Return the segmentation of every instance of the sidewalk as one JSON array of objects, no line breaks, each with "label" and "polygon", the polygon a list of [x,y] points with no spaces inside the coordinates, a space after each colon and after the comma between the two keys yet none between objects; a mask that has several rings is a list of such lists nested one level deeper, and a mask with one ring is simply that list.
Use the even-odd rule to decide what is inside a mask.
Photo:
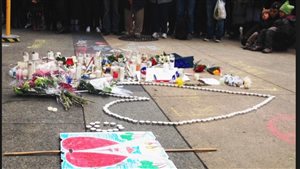
[{"label": "sidewalk", "polygon": [[[14,95],[9,84],[13,79],[8,76],[8,71],[11,65],[22,59],[22,51],[36,51],[43,55],[49,50],[58,51],[67,56],[74,54],[72,34],[57,34],[46,32],[33,32],[26,30],[13,30],[13,32],[21,37],[21,42],[2,46],[2,152],[44,150],[59,149],[59,132],[85,132],[84,124],[97,120],[104,121],[112,121],[123,124],[127,131],[152,131],[164,148],[198,148],[210,147],[217,148],[217,152],[201,153],[167,153],[178,169],[186,168],[295,168],[295,99],[296,88],[295,75],[295,51],[293,50],[281,53],[263,54],[259,52],[252,52],[241,49],[238,42],[225,40],[221,43],[205,42],[199,39],[194,39],[190,41],[183,41],[172,39],[163,39],[158,41],[144,42],[134,42],[122,41],[112,35],[104,37],[110,46],[114,48],[133,49],[158,54],[164,51],[168,53],[177,53],[183,56],[194,56],[195,61],[200,60],[205,64],[221,66],[223,73],[233,74],[242,77],[249,76],[253,83],[251,88],[247,90],[228,86],[211,86],[207,87],[228,90],[268,94],[276,96],[271,102],[254,112],[230,118],[204,123],[199,123],[174,127],[145,125],[137,125],[115,119],[102,113],[102,106],[108,102],[117,99],[112,97],[104,98],[100,96],[84,95],[88,98],[95,100],[96,104],[88,104],[82,112],[80,108],[73,108],[69,111],[64,111],[61,106],[56,103],[54,99],[49,98],[18,97]],[[154,100],[147,102],[135,102],[112,107],[112,111],[122,113],[127,116],[150,120],[175,121],[209,117],[228,113],[248,108],[262,101],[264,98],[212,92],[154,86],[126,86],[126,88],[134,92],[134,95],[150,97]],[[60,168],[60,156],[34,156],[2,157],[2,168]],[[57,114],[46,110],[48,106],[58,107]],[[201,77],[216,77],[202,72]]]}]

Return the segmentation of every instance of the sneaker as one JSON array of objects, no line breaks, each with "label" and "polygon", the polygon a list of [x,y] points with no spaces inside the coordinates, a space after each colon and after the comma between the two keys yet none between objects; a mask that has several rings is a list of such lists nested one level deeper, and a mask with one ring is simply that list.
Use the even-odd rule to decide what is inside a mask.
[{"label": "sneaker", "polygon": [[86,33],[87,31],[89,34],[90,30],[90,26],[89,25],[86,29]]},{"label": "sneaker", "polygon": [[96,27],[96,32],[100,33],[101,31],[99,27]]},{"label": "sneaker", "polygon": [[272,49],[270,48],[266,48],[261,51],[264,53],[272,53]]},{"label": "sneaker", "polygon": [[263,48],[261,46],[255,45],[251,47],[250,50],[253,51],[261,51]]},{"label": "sneaker", "polygon": [[214,40],[216,43],[220,43],[221,41],[221,39],[217,38]]},{"label": "sneaker", "polygon": [[212,39],[209,38],[205,38],[202,40],[208,42]]},{"label": "sneaker", "polygon": [[167,39],[167,35],[168,34],[164,33],[162,34],[162,38]]},{"label": "sneaker", "polygon": [[152,37],[158,39],[160,37],[158,33],[156,32],[155,31],[152,35]]}]

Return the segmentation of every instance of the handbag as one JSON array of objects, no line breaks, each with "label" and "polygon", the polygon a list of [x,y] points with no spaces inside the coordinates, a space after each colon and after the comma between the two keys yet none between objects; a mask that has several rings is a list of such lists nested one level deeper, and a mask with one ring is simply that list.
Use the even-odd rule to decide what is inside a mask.
[{"label": "handbag", "polygon": [[226,15],[225,2],[222,0],[217,0],[217,2],[215,6],[214,13],[214,19],[219,20],[221,20],[226,19]]}]

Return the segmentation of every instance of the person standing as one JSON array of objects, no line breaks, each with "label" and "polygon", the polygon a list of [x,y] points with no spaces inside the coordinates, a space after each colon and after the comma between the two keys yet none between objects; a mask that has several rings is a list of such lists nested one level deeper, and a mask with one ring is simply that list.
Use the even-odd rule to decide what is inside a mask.
[{"label": "person standing", "polygon": [[177,0],[177,14],[176,25],[177,27],[179,23],[180,25],[180,20],[182,20],[187,13],[187,21],[188,19],[187,26],[188,31],[187,29],[188,34],[187,35],[187,39],[192,39],[194,31],[194,18],[195,2],[196,4],[195,0]]},{"label": "person standing", "polygon": [[81,25],[80,20],[81,22],[80,16],[80,12],[79,12],[81,9],[81,0],[69,0],[68,3],[68,4],[70,8],[70,30],[73,32],[79,32],[80,30],[80,23]]},{"label": "person standing", "polygon": [[100,17],[101,1],[99,0],[86,0],[82,1],[84,9],[83,8],[85,15],[84,14],[85,18],[84,17],[85,24],[84,24],[86,29],[84,30],[87,32],[91,32],[91,29],[94,28],[95,28],[96,32],[101,32],[100,27]]},{"label": "person standing", "polygon": [[68,7],[67,0],[55,0],[55,9],[56,13],[55,17],[56,23],[56,29],[57,33],[65,33],[69,32],[69,24]]},{"label": "person standing", "polygon": [[[125,5],[125,9],[124,13],[125,19],[125,24],[126,34],[133,35],[137,36],[135,37],[140,37],[143,29],[144,14],[145,0],[127,0],[126,4]],[[134,25],[133,23],[134,21]]]},{"label": "person standing", "polygon": [[167,38],[167,33],[168,29],[167,25],[168,19],[169,10],[172,0],[149,0],[151,4],[152,20],[152,29],[153,35],[152,33],[153,38],[159,38],[161,33],[161,37],[165,39]]},{"label": "person standing", "polygon": [[103,31],[102,31],[104,35],[108,35],[111,33],[116,34],[114,35],[119,35],[119,24],[120,20],[119,5],[119,0],[103,0],[104,13],[103,16]]},{"label": "person standing", "polygon": [[[209,41],[215,38],[214,41],[219,43],[220,41],[221,43],[221,39],[224,35],[224,19],[216,20],[214,17],[214,11],[217,1],[218,0],[206,0],[207,19],[207,34],[205,38],[202,40],[207,41]],[[225,0],[221,0],[224,1],[225,4]]]}]

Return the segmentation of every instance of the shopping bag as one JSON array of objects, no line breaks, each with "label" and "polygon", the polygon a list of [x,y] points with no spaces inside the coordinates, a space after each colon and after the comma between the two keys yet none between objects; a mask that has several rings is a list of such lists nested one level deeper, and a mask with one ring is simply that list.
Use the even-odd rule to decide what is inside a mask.
[{"label": "shopping bag", "polygon": [[222,0],[217,0],[217,1],[214,11],[214,17],[217,21],[218,20],[226,19],[226,15],[225,2]]}]

